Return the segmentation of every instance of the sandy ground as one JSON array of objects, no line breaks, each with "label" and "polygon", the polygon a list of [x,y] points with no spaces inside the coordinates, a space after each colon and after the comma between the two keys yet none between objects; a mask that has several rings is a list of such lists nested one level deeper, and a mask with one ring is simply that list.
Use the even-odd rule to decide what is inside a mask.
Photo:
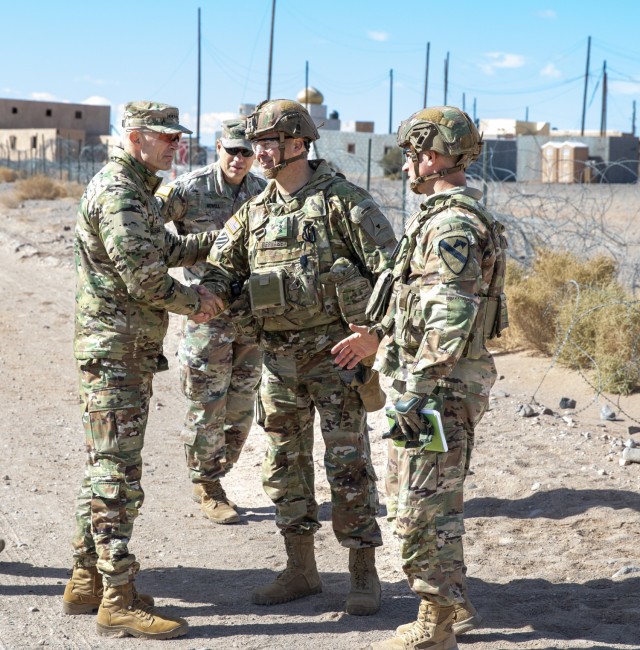
[{"label": "sandy ground", "polygon": [[[479,427],[477,445],[466,489],[466,548],[471,596],[484,618],[484,627],[459,638],[460,649],[640,648],[640,464],[620,465],[622,444],[631,437],[629,426],[640,426],[640,395],[613,402],[619,419],[605,423],[598,418],[603,402],[579,375],[550,366],[550,360],[519,353],[496,357],[499,373],[490,410]],[[0,647],[12,650],[45,646],[57,649],[147,648],[161,643],[131,639],[111,640],[96,636],[93,616],[67,617],[61,613],[61,597],[70,569],[74,500],[84,458],[72,347],[74,275],[71,260],[75,204],[70,199],[53,202],[29,202],[13,211],[0,206],[0,333],[0,535],[8,544],[0,558]],[[383,492],[385,448],[380,438],[384,425],[380,412],[370,418],[372,444],[382,503],[380,518],[385,544],[377,555],[384,596],[381,611],[374,617],[352,617],[342,611],[348,587],[347,552],[337,544],[330,527],[330,500],[321,460],[321,441],[316,454],[318,494],[324,526],[316,537],[317,557],[324,587],[323,594],[268,609],[250,604],[250,588],[271,579],[284,565],[284,550],[273,520],[273,506],[263,493],[259,479],[264,443],[260,428],[254,428],[239,463],[223,484],[241,508],[242,523],[219,527],[204,519],[192,501],[179,434],[184,408],[174,360],[178,319],[172,321],[166,348],[172,368],[156,378],[144,457],[145,502],[131,545],[143,567],[137,583],[171,613],[186,617],[192,626],[187,637],[162,643],[180,649],[364,649],[416,615],[417,604],[399,568],[397,545],[386,523]],[[516,411],[533,396],[553,413],[523,419]],[[559,410],[561,396],[577,400],[575,411]]]}]

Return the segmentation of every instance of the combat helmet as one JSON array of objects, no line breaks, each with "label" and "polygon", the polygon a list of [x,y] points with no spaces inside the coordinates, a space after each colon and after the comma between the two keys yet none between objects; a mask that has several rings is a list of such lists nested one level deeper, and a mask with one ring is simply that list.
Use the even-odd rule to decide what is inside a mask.
[{"label": "combat helmet", "polygon": [[[447,175],[466,168],[479,157],[482,147],[482,137],[468,114],[454,106],[439,106],[419,110],[401,123],[397,135],[397,142],[399,147],[407,149],[415,167],[416,177],[411,183],[412,190],[417,193],[417,187],[427,180]],[[418,153],[431,150],[435,151],[447,156],[458,157],[456,164],[451,167],[430,175],[420,176],[418,170],[419,164]]]},{"label": "combat helmet", "polygon": [[280,162],[277,166],[264,171],[266,178],[275,178],[278,172],[289,164],[306,156],[305,152],[289,159],[284,158],[285,139],[288,137],[301,138],[308,142],[317,140],[320,136],[313,120],[306,109],[300,104],[292,100],[283,99],[265,100],[258,105],[253,113],[247,118],[246,137],[251,141],[258,140],[264,133],[277,132],[279,140]]}]

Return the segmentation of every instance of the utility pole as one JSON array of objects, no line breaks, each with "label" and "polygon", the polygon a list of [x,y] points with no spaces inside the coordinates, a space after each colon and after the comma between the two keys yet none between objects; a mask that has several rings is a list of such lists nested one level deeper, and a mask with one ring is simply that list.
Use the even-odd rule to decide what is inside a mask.
[{"label": "utility pole", "polygon": [[308,61],[305,61],[305,107],[308,112],[309,108],[309,100],[308,96],[309,92],[309,65]]},{"label": "utility pole", "polygon": [[473,105],[473,118],[474,124],[478,125],[477,124],[476,105],[476,99],[474,96]]},{"label": "utility pole", "polygon": [[527,105],[525,112],[525,121],[528,122],[529,120],[529,108]]},{"label": "utility pole", "polygon": [[607,80],[606,63],[606,59],[603,63],[603,75],[602,98],[601,123],[600,128],[600,135],[605,137],[606,133],[607,113]]},{"label": "utility pole", "polygon": [[389,108],[389,134],[393,133],[392,125],[393,125],[392,117],[393,107],[393,69],[390,69],[390,74],[389,78],[390,82]]},{"label": "utility pole", "polygon": [[197,111],[196,136],[197,146],[200,147],[200,123],[201,101],[201,9],[198,7],[197,18],[197,36],[198,40],[197,49]]},{"label": "utility pole", "polygon": [[587,97],[588,82],[590,61],[591,39],[589,35],[588,41],[585,77],[583,99],[582,115],[581,128],[581,135],[584,136],[585,124],[586,105]]},{"label": "utility pole", "polygon": [[632,135],[635,136],[636,134],[636,102],[637,101],[633,100],[632,105]]},{"label": "utility pole", "polygon": [[449,58],[449,52],[447,52],[444,67],[444,105],[447,105],[448,85],[448,80]]},{"label": "utility pole", "polygon": [[272,0],[272,13],[271,18],[270,41],[269,48],[268,71],[267,94],[266,99],[269,100],[271,93],[272,66],[273,56],[274,25],[275,17],[276,0]]},{"label": "utility pole", "polygon": [[424,86],[423,104],[423,108],[427,108],[427,100],[428,82],[429,70],[430,48],[430,42],[427,43],[426,52],[425,77]]},{"label": "utility pole", "polygon": [[466,93],[463,92],[462,97],[462,109],[465,113],[466,111]]}]

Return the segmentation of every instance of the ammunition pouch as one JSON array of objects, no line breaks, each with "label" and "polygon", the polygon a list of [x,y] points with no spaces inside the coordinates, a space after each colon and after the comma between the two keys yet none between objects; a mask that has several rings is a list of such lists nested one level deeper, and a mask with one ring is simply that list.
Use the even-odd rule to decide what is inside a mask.
[{"label": "ammunition pouch", "polygon": [[345,258],[338,258],[333,264],[327,277],[334,283],[339,312],[344,322],[361,325],[367,323],[367,318],[365,312],[372,290],[369,280],[361,275],[357,267],[350,261]]},{"label": "ammunition pouch", "polygon": [[284,287],[285,275],[284,269],[279,268],[254,271],[249,278],[248,282],[251,310],[254,317],[261,318],[275,316],[279,316],[285,313],[287,305],[285,299]]},{"label": "ammunition pouch", "polygon": [[370,322],[377,323],[382,323],[384,317],[388,309],[391,297],[394,281],[393,269],[387,269],[380,274],[373,289],[365,310],[366,319]]}]

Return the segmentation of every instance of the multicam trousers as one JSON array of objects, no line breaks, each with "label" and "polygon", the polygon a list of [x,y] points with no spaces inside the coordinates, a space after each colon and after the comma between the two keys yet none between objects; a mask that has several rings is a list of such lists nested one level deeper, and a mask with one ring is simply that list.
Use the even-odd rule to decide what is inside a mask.
[{"label": "multicam trousers", "polygon": [[133,360],[98,359],[78,361],[82,415],[87,453],[87,463],[77,500],[76,529],[73,541],[75,563],[79,565],[89,567],[97,564],[99,571],[108,577],[124,574],[135,560],[135,556],[129,553],[128,544],[132,534],[133,524],[144,499],[144,493],[141,486],[142,464],[141,454],[143,446],[154,372],[159,369],[159,358]]},{"label": "multicam trousers", "polygon": [[[439,388],[438,392],[443,401],[442,421],[449,450],[445,454],[390,446],[389,464],[391,468],[397,467],[397,497],[396,532],[399,539],[403,568],[411,588],[418,595],[446,606],[465,600],[466,584],[462,537],[464,533],[463,512],[463,483],[469,468],[469,463],[474,441],[474,430],[488,406],[488,397]],[[396,482],[393,476],[387,478],[386,488],[393,491]]]},{"label": "multicam trousers", "polygon": [[[319,413],[319,423],[325,445],[324,464],[331,491],[333,530],[339,542],[345,547],[354,548],[382,545],[381,533],[375,518],[378,505],[375,474],[371,462],[365,411],[357,390],[342,383],[330,352],[331,341],[318,352],[316,348],[318,334],[303,331],[292,334],[297,340],[296,345],[278,344],[274,332],[265,346],[257,412],[259,424],[264,428],[268,441],[268,449],[263,465],[263,487],[276,506],[276,524],[283,533],[313,534],[319,527],[318,506],[315,498],[313,453],[315,412]],[[335,342],[345,335],[340,332]]]},{"label": "multicam trousers", "polygon": [[215,480],[225,475],[237,461],[247,438],[253,421],[256,386],[260,378],[261,355],[254,339],[237,336],[228,316],[222,316],[208,323],[199,325],[185,319],[178,352],[182,390],[189,403],[181,436],[185,445],[186,458],[191,480],[196,483]]}]

